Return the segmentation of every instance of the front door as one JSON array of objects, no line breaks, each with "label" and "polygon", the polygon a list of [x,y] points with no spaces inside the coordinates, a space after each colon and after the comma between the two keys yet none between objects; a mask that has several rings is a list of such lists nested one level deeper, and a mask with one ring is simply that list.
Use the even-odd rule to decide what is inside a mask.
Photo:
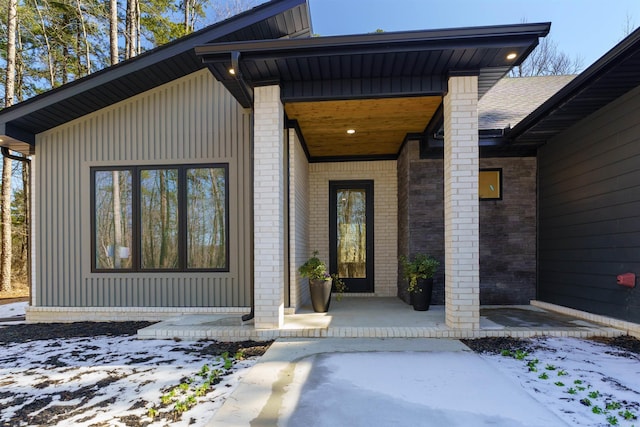
[{"label": "front door", "polygon": [[330,197],[329,213],[330,217],[329,229],[330,233],[330,271],[337,274],[345,283],[348,292],[358,292],[369,293],[374,291],[374,270],[373,256],[374,250],[373,229],[373,181],[368,180],[364,181],[329,181]]}]

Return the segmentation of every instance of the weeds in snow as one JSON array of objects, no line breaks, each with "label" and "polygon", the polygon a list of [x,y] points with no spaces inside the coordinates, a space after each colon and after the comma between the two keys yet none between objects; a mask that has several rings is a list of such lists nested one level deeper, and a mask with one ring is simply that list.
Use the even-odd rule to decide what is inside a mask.
[{"label": "weeds in snow", "polygon": [[[582,379],[574,379],[573,385],[566,389],[565,393],[576,397],[578,403],[585,407],[591,408],[592,413],[598,415],[603,415],[610,426],[618,426],[620,421],[618,417],[624,420],[629,421],[637,420],[637,415],[632,411],[633,407],[626,407],[627,401],[619,402],[609,395],[603,395],[599,390],[592,390],[585,394],[587,395],[580,398],[580,395],[593,387]],[[509,357],[518,360],[524,361],[527,368],[528,372],[537,372],[540,361],[536,358],[526,359],[529,355],[526,351],[520,350],[502,350],[500,354],[505,357]],[[546,363],[544,369],[545,371],[535,377],[540,380],[548,380],[549,376],[548,372],[557,372],[557,377],[571,377],[571,373],[566,370],[552,364]],[[558,387],[565,387],[565,383],[561,381],[557,381],[552,383]]]}]

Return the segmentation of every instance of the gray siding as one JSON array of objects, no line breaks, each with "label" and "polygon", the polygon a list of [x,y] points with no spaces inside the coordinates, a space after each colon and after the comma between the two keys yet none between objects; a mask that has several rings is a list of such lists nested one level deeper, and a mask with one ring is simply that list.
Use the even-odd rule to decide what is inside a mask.
[{"label": "gray siding", "polygon": [[[132,306],[171,307],[246,306],[250,305],[251,257],[251,238],[250,116],[207,71],[203,70],[77,120],[38,135],[34,163],[34,185],[36,202],[34,206],[35,242],[35,306]],[[90,180],[90,166],[155,165],[210,162],[229,163],[230,240],[230,273],[91,273]]]},{"label": "gray siding", "polygon": [[539,154],[539,299],[545,301],[633,322],[640,322],[640,297],[637,289],[628,289],[616,285],[616,275],[627,272],[640,273],[640,86],[577,124],[542,147]]}]

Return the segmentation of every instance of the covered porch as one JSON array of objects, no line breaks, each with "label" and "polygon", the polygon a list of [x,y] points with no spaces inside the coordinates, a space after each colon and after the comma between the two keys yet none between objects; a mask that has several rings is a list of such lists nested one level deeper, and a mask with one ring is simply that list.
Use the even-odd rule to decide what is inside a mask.
[{"label": "covered porch", "polygon": [[[371,189],[371,198],[376,198],[372,224],[367,222],[366,254],[366,274],[340,278],[361,280],[357,287],[347,287],[349,292],[382,298],[406,296],[398,272],[398,256],[411,256],[426,249],[417,246],[399,216],[413,209],[398,182],[409,179],[405,162],[407,151],[438,157],[443,164],[439,179],[444,220],[439,244],[426,248],[430,253],[437,245],[443,267],[443,321],[431,324],[422,334],[448,334],[450,330],[471,331],[480,330],[480,244],[478,186],[480,147],[486,143],[495,151],[496,140],[482,141],[478,129],[478,100],[513,67],[521,63],[549,31],[549,24],[523,24],[517,25],[428,31],[210,44],[195,49],[214,75],[253,116],[253,299],[251,316],[257,330],[280,330],[292,333],[343,333],[332,317],[301,317],[309,300],[306,282],[296,270],[316,249],[334,273],[340,271],[332,225],[331,207],[340,199],[330,188],[337,183],[347,189],[355,182]],[[297,318],[315,325],[310,332],[299,328]],[[362,299],[374,309],[376,300]],[[369,313],[377,319],[382,313],[374,310]],[[426,328],[418,323],[407,327]]]},{"label": "covered porch", "polygon": [[609,337],[628,334],[622,324],[614,326],[605,324],[606,319],[588,320],[536,306],[536,301],[532,305],[514,306],[484,306],[480,308],[480,325],[478,329],[452,329],[445,324],[445,306],[433,306],[426,312],[414,311],[397,297],[346,297],[339,301],[332,301],[329,313],[314,313],[310,306],[305,306],[296,313],[284,316],[284,323],[281,328],[257,329],[253,321],[243,322],[239,315],[186,315],[163,321],[138,331],[138,339],[184,339],[188,340],[213,339],[224,341],[256,340],[261,341],[285,337],[296,338],[458,338],[509,337],[523,338],[537,336],[580,337],[602,336]]}]

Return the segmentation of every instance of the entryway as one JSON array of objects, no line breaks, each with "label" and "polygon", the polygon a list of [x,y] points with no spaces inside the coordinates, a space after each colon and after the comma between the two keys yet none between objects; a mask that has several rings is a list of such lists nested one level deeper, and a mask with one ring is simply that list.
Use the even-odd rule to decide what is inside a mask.
[{"label": "entryway", "polygon": [[354,292],[369,293],[374,292],[374,217],[373,188],[374,184],[372,180],[362,180],[360,181],[329,181],[329,188],[330,197],[329,204],[330,260],[330,271],[337,272],[339,278],[343,280],[347,288],[347,292]]}]

